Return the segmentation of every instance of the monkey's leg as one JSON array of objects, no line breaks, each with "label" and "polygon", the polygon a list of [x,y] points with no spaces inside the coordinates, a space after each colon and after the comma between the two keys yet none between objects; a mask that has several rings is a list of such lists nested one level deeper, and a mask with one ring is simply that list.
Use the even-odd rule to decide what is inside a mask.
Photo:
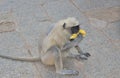
[{"label": "monkey's leg", "polygon": [[64,75],[78,75],[80,73],[78,71],[70,70],[64,70],[63,67],[62,57],[61,53],[59,49],[57,49],[55,53],[55,61],[56,73],[58,73]]},{"label": "monkey's leg", "polygon": [[[63,67],[62,56],[60,51],[58,47],[54,46],[55,47],[51,47],[48,51],[48,55],[47,56],[45,55],[46,56],[42,58],[42,60],[45,64],[49,64],[45,62],[47,62],[52,61],[55,65],[56,71],[56,73],[63,75],[78,75],[79,72],[78,71],[70,70],[64,70]],[[52,56],[52,60],[51,57],[50,56]],[[50,55],[49,56],[49,54],[50,54]],[[54,61],[55,62],[53,62],[53,61]]]}]

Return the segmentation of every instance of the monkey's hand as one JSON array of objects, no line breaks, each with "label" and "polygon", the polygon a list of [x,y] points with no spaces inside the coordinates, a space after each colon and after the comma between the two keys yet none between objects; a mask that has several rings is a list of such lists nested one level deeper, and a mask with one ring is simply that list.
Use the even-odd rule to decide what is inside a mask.
[{"label": "monkey's hand", "polygon": [[88,60],[88,57],[91,56],[89,53],[82,53],[84,54],[76,55],[76,59],[79,60]]},{"label": "monkey's hand", "polygon": [[84,55],[78,54],[69,53],[67,56],[69,58],[73,58],[77,60],[87,60],[88,58],[88,57]]},{"label": "monkey's hand", "polygon": [[84,53],[80,54],[83,55],[87,57],[90,57],[92,55],[89,53]]},{"label": "monkey's hand", "polygon": [[80,60],[87,60],[89,58],[84,55],[76,55],[75,59]]}]

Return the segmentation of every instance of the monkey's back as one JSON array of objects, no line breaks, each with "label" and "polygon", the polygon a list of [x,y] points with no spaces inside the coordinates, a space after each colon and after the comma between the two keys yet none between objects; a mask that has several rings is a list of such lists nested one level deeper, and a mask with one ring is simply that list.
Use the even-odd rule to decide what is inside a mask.
[{"label": "monkey's back", "polygon": [[42,53],[46,53],[48,49],[52,47],[52,46],[56,46],[60,48],[69,40],[70,35],[67,31],[62,28],[62,26],[54,26],[54,27],[51,31],[46,37],[43,42],[42,47]]}]

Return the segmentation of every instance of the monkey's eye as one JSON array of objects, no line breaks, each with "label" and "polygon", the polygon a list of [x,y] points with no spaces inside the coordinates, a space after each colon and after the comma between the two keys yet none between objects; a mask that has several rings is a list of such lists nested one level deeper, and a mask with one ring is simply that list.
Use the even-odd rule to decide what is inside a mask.
[{"label": "monkey's eye", "polygon": [[73,34],[79,32],[79,25],[72,27],[71,28],[71,33]]}]

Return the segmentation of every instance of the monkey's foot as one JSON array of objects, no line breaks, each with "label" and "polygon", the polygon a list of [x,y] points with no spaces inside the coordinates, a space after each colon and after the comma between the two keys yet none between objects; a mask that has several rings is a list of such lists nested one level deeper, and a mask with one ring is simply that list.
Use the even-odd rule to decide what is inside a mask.
[{"label": "monkey's foot", "polygon": [[72,70],[61,70],[63,71],[59,71],[56,73],[63,75],[78,75],[80,73],[78,71]]}]

